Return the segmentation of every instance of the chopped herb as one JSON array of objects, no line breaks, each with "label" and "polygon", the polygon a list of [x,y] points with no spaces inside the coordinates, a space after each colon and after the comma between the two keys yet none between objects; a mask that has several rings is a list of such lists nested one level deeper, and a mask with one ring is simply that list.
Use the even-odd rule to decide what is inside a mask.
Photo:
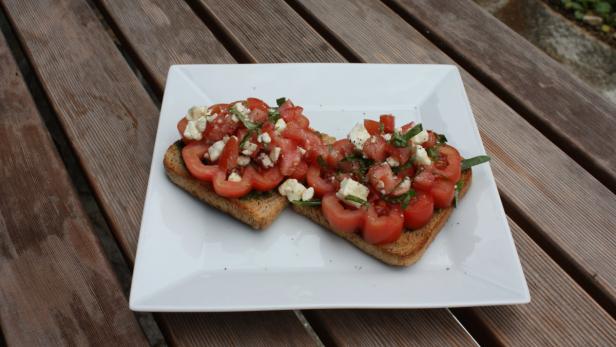
[{"label": "chopped herb", "polygon": [[393,167],[391,168],[393,173],[397,174],[406,170],[411,167],[412,167],[414,160],[414,156],[412,159],[411,157],[408,161],[401,165],[396,167]]},{"label": "chopped herb", "polygon": [[368,204],[369,203],[365,200],[353,195],[346,195],[344,198],[344,200],[357,203],[363,206]]},{"label": "chopped herb", "polygon": [[464,182],[461,178],[455,185],[455,189],[453,205],[455,207],[457,207],[459,200],[459,195],[464,185]]},{"label": "chopped herb", "polygon": [[391,144],[397,147],[407,147],[408,143],[409,140],[413,137],[420,133],[423,129],[423,128],[420,122],[408,131],[406,133],[402,134],[396,131],[394,133],[390,141]]},{"label": "chopped herb", "polygon": [[321,200],[317,199],[311,199],[306,201],[298,200],[291,201],[291,203],[297,206],[310,206],[308,207],[316,206],[320,206],[321,204]]},{"label": "chopped herb", "polygon": [[244,144],[250,139],[255,132],[257,130],[252,129],[250,131],[249,129],[245,135],[244,135],[239,144],[239,147],[240,149],[243,148]]},{"label": "chopped herb", "polygon": [[317,157],[317,161],[320,167],[324,169],[327,169],[328,167],[328,165],[324,158],[320,155]]},{"label": "chopped herb", "polygon": [[435,146],[428,148],[426,151],[428,155],[432,161],[437,161],[440,157],[440,155],[438,150],[439,146]]},{"label": "chopped herb", "polygon": [[443,134],[436,134],[437,138],[437,143],[442,144],[446,143],[448,141],[445,135]]},{"label": "chopped herb", "polygon": [[270,108],[269,110],[268,108],[268,117],[270,122],[274,124],[277,122],[280,117],[280,114],[278,110],[274,108]]},{"label": "chopped herb", "polygon": [[229,110],[229,112],[230,112],[238,118],[244,125],[248,130],[254,130],[260,127],[260,124],[256,123],[255,123],[249,119],[242,113],[238,111],[233,107],[232,106]]},{"label": "chopped herb", "polygon": [[384,200],[389,203],[394,204],[401,204],[401,206],[404,210],[407,207],[410,202],[411,198],[415,196],[416,192],[412,189],[408,189],[410,190],[401,195],[397,196],[387,196],[383,197]]},{"label": "chopped herb", "polygon": [[355,153],[357,154],[350,155],[345,157],[342,161],[354,161],[358,162],[359,166],[359,172],[357,172],[358,176],[363,178],[366,174],[368,170],[374,163],[374,161],[370,159],[365,158],[360,154]]},{"label": "chopped herb", "polygon": [[276,99],[276,102],[279,107],[287,101],[286,97],[283,97]]},{"label": "chopped herb", "polygon": [[473,166],[481,164],[487,162],[491,159],[489,156],[485,155],[482,155],[462,160],[461,167],[462,171],[470,168]]}]

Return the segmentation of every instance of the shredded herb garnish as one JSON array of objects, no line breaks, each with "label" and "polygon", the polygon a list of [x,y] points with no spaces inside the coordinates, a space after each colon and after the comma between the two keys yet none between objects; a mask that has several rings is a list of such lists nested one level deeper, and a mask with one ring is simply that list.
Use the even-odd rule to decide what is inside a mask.
[{"label": "shredded herb garnish", "polygon": [[439,150],[439,145],[437,145],[427,149],[426,151],[428,155],[432,161],[437,161],[440,157]]},{"label": "shredded herb garnish", "polygon": [[453,204],[454,207],[457,207],[459,200],[459,195],[464,185],[464,182],[461,178],[455,185],[455,190]]},{"label": "shredded herb garnish", "polygon": [[391,168],[393,173],[396,174],[408,169],[408,168],[412,167],[414,160],[414,156],[413,158],[409,158],[409,160],[403,164],[399,166]]},{"label": "shredded herb garnish", "polygon": [[247,132],[241,140],[239,144],[239,148],[242,149],[244,145],[252,136],[256,131],[255,129],[251,129],[247,131]]},{"label": "shredded herb garnish", "polygon": [[291,201],[292,204],[299,206],[311,206],[309,207],[316,206],[320,206],[321,204],[321,200],[317,199],[311,199],[306,201],[298,200]]},{"label": "shredded herb garnish", "polygon": [[287,101],[286,97],[283,97],[276,99],[276,102],[279,107]]},{"label": "shredded herb garnish", "polygon": [[271,123],[275,124],[281,116],[278,110],[274,108],[270,108],[269,110],[268,108],[268,118]]},{"label": "shredded herb garnish", "polygon": [[360,177],[364,177],[366,174],[368,170],[374,163],[374,161],[370,159],[365,158],[360,154],[353,154],[348,156],[341,160],[343,161],[354,161],[358,162],[359,166],[359,172],[355,173]]},{"label": "shredded herb garnish", "polygon": [[348,201],[357,203],[363,206],[368,204],[369,203],[365,200],[353,195],[347,195],[343,198]]},{"label": "shredded herb garnish", "polygon": [[415,196],[417,194],[416,193],[413,189],[409,189],[409,191],[401,195],[397,196],[384,196],[383,199],[387,202],[393,204],[401,204],[401,206],[404,210],[407,207],[410,202],[411,198]]},{"label": "shredded herb garnish", "polygon": [[448,141],[445,135],[443,134],[436,134],[437,138],[437,143],[442,144],[446,143]]},{"label": "shredded herb garnish", "polygon": [[406,133],[402,134],[396,131],[394,133],[390,141],[391,144],[397,147],[405,147],[408,145],[408,141],[413,137],[420,133],[423,129],[423,128],[420,122],[408,131]]},{"label": "shredded herb garnish", "polygon": [[238,118],[244,125],[248,130],[254,130],[260,127],[261,124],[255,123],[249,119],[242,113],[238,111],[233,107],[232,106],[229,110],[229,112],[230,112]]},{"label": "shredded herb garnish", "polygon": [[461,165],[461,170],[465,170],[470,168],[473,166],[481,164],[487,162],[491,159],[489,156],[485,155],[481,155],[479,156],[478,156],[462,160]]}]

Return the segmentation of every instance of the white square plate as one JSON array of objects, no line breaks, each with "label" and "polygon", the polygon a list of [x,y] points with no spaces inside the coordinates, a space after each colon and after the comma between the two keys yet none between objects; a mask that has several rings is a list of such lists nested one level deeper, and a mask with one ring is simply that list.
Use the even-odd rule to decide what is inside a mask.
[{"label": "white square plate", "polygon": [[475,167],[472,186],[443,229],[421,259],[413,266],[402,268],[388,266],[365,254],[350,244],[287,208],[266,231],[256,231],[197,200],[170,182],[165,175],[162,160],[167,147],[179,138],[175,125],[191,106],[233,101],[254,96],[273,104],[277,97],[288,97],[303,107],[314,128],[337,137],[344,137],[355,123],[367,117],[375,118],[384,113],[394,113],[399,124],[413,120],[422,122],[424,127],[446,134],[450,142],[466,157],[485,153],[457,67],[445,65],[296,64],[262,65],[172,65],[168,75],[156,139],[140,234],[129,307],[138,311],[236,311],[329,308],[414,308],[512,304],[529,302],[530,296],[489,164]]}]

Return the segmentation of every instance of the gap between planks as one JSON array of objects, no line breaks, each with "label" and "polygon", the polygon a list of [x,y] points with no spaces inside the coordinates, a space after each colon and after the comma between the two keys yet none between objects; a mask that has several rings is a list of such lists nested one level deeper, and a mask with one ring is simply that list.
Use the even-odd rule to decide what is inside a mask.
[{"label": "gap between planks", "polygon": [[[539,229],[527,215],[523,213],[509,201],[507,197],[498,191],[506,212],[513,221],[522,227],[525,232],[557,263],[561,265],[561,268],[597,302],[602,307],[612,316],[616,318],[616,306],[602,290],[592,280],[587,278],[563,250],[558,248],[537,230]],[[296,0],[284,0],[318,33],[343,55],[348,54],[352,56],[354,61],[363,62],[359,54],[340,39],[323,24],[308,10]],[[475,70],[469,68],[468,64],[464,64],[438,43],[433,41],[434,37],[430,37],[428,29],[414,25],[397,11],[392,9],[400,17],[434,44],[463,68],[476,78],[502,100],[500,95],[494,91],[490,85],[485,84],[485,80],[475,75]],[[472,321],[467,317],[461,314],[464,310],[454,309],[453,314],[459,314],[462,322]],[[558,142],[546,135],[546,137],[565,152],[570,155],[566,148],[562,148]],[[615,191],[591,172],[589,172],[611,191]],[[480,338],[485,338],[487,342],[492,341],[492,337],[484,335]],[[503,100],[508,105],[517,112],[522,115],[514,106],[510,105],[507,100]],[[392,7],[387,3],[391,0],[382,0],[386,6]],[[577,158],[572,156],[573,161],[578,162]],[[534,123],[529,121],[532,126],[536,127]],[[523,115],[524,120],[529,120]]]},{"label": "gap between planks", "polygon": [[400,4],[393,0],[380,0],[389,8],[436,46],[475,78],[540,132],[593,176],[607,188],[611,191],[616,194],[616,177],[612,176],[606,169],[597,164],[594,160],[590,160],[587,154],[580,148],[575,146],[555,130],[549,127],[546,122],[536,115],[522,102],[516,99],[503,87],[486,73],[479,68],[475,67],[473,63],[457,52],[450,44],[433,34],[429,28],[410,12],[404,9]]},{"label": "gap between planks", "polygon": [[[36,107],[41,116],[46,129],[50,135],[63,163],[80,202],[87,216],[107,258],[122,288],[123,294],[128,298],[132,274],[114,236],[111,232],[97,200],[68,139],[61,126],[57,116],[53,110],[36,74],[34,73],[30,62],[24,53],[20,42],[14,32],[13,28],[9,22],[3,8],[0,6],[0,31],[5,38],[12,55],[17,64],[26,86],[34,101]],[[154,346],[166,346],[159,328],[150,313],[133,312],[150,344]],[[5,346],[3,338],[0,330],[0,347]]]}]

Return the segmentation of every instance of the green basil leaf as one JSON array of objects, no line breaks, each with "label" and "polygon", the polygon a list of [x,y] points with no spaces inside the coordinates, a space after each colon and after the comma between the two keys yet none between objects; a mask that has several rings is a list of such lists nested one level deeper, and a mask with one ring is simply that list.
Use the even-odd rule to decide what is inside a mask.
[{"label": "green basil leaf", "polygon": [[317,199],[312,199],[310,200],[305,201],[299,200],[291,201],[291,203],[297,206],[311,206],[309,207],[316,206],[320,206],[321,204],[321,200]]},{"label": "green basil leaf", "polygon": [[447,142],[448,141],[445,135],[443,134],[437,134],[437,141],[439,144],[443,144]]},{"label": "green basil leaf", "polygon": [[453,204],[454,207],[457,207],[459,200],[459,195],[464,185],[464,182],[461,178],[455,185],[454,199]]},{"label": "green basil leaf", "polygon": [[276,99],[276,102],[279,107],[287,101],[286,97],[283,97]]},{"label": "green basil leaf", "polygon": [[420,133],[423,129],[421,122],[409,130],[404,134],[402,134],[398,132],[394,132],[390,141],[391,144],[397,147],[405,147],[408,145],[408,141],[413,137]]},{"label": "green basil leaf", "polygon": [[438,148],[438,146],[435,146],[428,148],[426,151],[428,155],[432,161],[436,161],[440,158],[440,154]]},{"label": "green basil leaf", "polygon": [[367,205],[368,203],[367,201],[356,196],[352,195],[347,195],[344,197],[344,201],[345,200],[357,203],[361,205]]},{"label": "green basil leaf", "polygon": [[254,130],[260,127],[260,124],[256,123],[253,122],[249,119],[242,113],[238,111],[233,107],[229,108],[229,112],[236,116],[244,125],[248,130]]},{"label": "green basil leaf", "polygon": [[239,144],[240,152],[246,142],[250,139],[255,132],[255,130],[253,129],[250,130],[249,129],[245,135],[244,135]]},{"label": "green basil leaf", "polygon": [[271,123],[275,124],[280,118],[280,114],[278,110],[273,108],[269,108],[271,109],[268,109],[268,118]]},{"label": "green basil leaf", "polygon": [[479,155],[481,156],[471,157],[473,158],[464,159],[461,164],[461,169],[464,170],[468,169],[473,166],[481,164],[487,162],[491,159],[489,156],[485,155]]}]

